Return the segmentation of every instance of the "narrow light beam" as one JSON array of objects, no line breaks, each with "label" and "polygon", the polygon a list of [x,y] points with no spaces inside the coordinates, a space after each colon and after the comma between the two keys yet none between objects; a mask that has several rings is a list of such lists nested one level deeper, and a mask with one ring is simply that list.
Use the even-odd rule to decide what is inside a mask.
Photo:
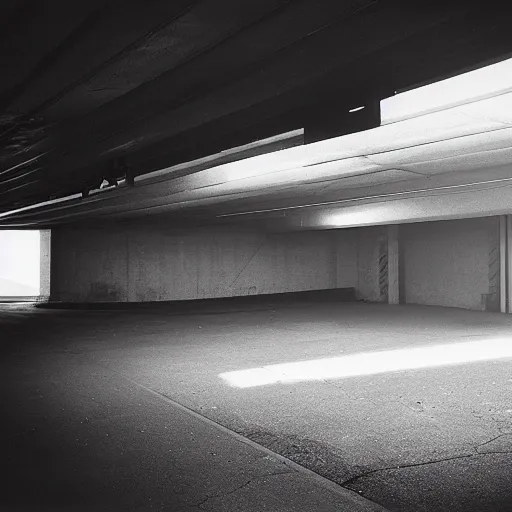
[{"label": "narrow light beam", "polygon": [[507,358],[512,358],[512,337],[422,347],[371,352],[314,360],[272,365],[249,369],[223,373],[218,375],[232,387],[245,388],[274,384],[282,384],[306,381],[346,378],[400,371],[420,369],[485,361]]}]

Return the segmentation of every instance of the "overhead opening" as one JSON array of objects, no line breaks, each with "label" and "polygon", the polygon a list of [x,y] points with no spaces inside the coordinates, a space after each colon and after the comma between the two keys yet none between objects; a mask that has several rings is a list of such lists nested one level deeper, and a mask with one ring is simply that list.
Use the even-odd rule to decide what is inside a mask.
[{"label": "overhead opening", "polygon": [[387,124],[445,109],[470,102],[512,91],[512,58],[476,70],[465,73],[421,87],[401,93],[381,101],[381,124]]},{"label": "overhead opening", "polygon": [[37,230],[0,230],[0,300],[35,299],[41,295],[41,233]]}]

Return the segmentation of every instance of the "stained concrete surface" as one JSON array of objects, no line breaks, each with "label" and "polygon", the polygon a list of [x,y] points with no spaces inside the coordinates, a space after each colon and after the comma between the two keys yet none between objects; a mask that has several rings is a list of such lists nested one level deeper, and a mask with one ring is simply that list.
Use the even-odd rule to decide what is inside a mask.
[{"label": "stained concrete surface", "polygon": [[[168,474],[162,472],[162,443],[171,443],[170,450],[188,449],[189,444],[170,440],[161,433],[175,428],[160,402],[139,406],[141,386],[159,393],[345,487],[396,511],[512,511],[512,375],[510,358],[346,378],[240,388],[230,386],[218,376],[222,373],[267,365],[370,352],[500,338],[512,339],[512,318],[506,315],[429,307],[339,303],[274,305],[262,304],[243,311],[216,311],[185,314],[173,313],[172,307],[123,311],[36,310],[28,307],[6,307],[2,310],[4,349],[11,355],[4,361],[11,385],[10,403],[20,424],[9,427],[21,437],[20,454],[28,453],[27,443],[36,436],[35,446],[43,451],[38,460],[51,461],[68,435],[76,437],[65,442],[73,448],[57,466],[89,468],[87,496],[114,496],[110,484],[120,486],[123,498],[136,502],[146,489],[164,488]],[[37,433],[24,432],[28,417],[40,419],[46,415],[54,438],[37,441]],[[196,467],[183,470],[183,485],[198,486],[203,500],[213,488],[200,485]],[[28,472],[27,480],[35,484],[42,468],[19,468],[18,482]],[[78,417],[95,425],[94,434],[79,435]],[[241,488],[254,474],[234,478],[230,490]],[[105,442],[110,426],[115,425],[120,440]],[[329,510],[321,504],[308,504],[308,510]],[[136,486],[119,483],[124,471],[126,481],[136,481]],[[142,466],[126,463],[126,454]],[[144,432],[129,431],[137,423]],[[83,448],[87,438],[94,448]],[[51,408],[43,399],[51,396]],[[18,401],[25,409],[16,410]]]},{"label": "stained concrete surface", "polygon": [[[5,385],[2,400],[3,410],[7,412],[1,426],[5,475],[0,503],[1,511],[139,511],[154,510],[177,511],[199,510],[212,511],[339,511],[378,512],[385,510],[353,493],[345,490],[200,416],[90,359],[86,351],[68,346],[56,320],[56,345],[47,345],[37,332],[16,337],[18,322],[23,320],[28,311],[6,311],[2,311],[2,342],[11,348],[0,363]],[[72,336],[73,326],[68,324],[65,330]]]},{"label": "stained concrete surface", "polygon": [[[357,285],[357,264],[355,239],[352,233],[343,230],[335,234],[320,231],[294,232],[274,234],[236,228],[220,229],[211,227],[195,232],[177,232],[166,225],[158,225],[151,219],[140,225],[93,228],[57,228],[52,231],[52,296],[60,300],[93,302],[98,301],[169,301],[212,298],[288,292]],[[340,246],[345,246],[343,251],[338,250]]]}]

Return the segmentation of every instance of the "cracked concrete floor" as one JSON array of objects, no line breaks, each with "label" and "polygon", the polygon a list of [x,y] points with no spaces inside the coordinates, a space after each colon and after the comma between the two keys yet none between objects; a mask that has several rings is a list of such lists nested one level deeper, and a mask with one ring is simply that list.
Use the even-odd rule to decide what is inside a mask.
[{"label": "cracked concrete floor", "polygon": [[50,348],[35,330],[20,336],[16,325],[19,315],[5,315],[0,311],[3,354],[0,365],[4,383],[1,401],[5,413],[0,426],[4,472],[0,497],[0,510],[7,512],[76,512],[149,511],[184,512],[201,510],[213,512],[310,511],[385,512],[382,508],[257,445],[155,392],[91,360],[78,351],[62,350],[56,346]]},{"label": "cracked concrete floor", "polygon": [[[408,512],[434,511],[512,511],[512,391],[512,375],[510,358],[355,376],[272,384],[242,388],[229,386],[219,374],[271,365],[395,350],[510,338],[512,344],[512,318],[504,315],[438,308],[360,304],[301,304],[266,307],[262,298],[262,307],[245,311],[174,315],[171,308],[122,311],[13,311],[3,314],[5,323],[9,321],[13,352],[36,359],[73,356],[110,374],[122,375],[150,390],[161,393],[257,443],[392,510]],[[239,485],[251,487],[250,478],[242,478]],[[117,410],[114,399],[110,408]]]}]

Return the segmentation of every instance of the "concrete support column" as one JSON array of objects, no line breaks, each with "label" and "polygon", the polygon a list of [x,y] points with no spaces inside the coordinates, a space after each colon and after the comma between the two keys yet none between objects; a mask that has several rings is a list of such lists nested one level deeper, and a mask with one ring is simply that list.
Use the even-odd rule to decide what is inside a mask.
[{"label": "concrete support column", "polygon": [[399,259],[399,225],[391,225],[387,227],[387,241],[388,263],[388,304],[399,304],[400,300]]},{"label": "concrete support column", "polygon": [[503,215],[499,217],[499,259],[500,263],[499,276],[499,294],[500,312],[504,313],[507,312],[507,295],[508,297],[507,288],[507,236],[507,215]]},{"label": "concrete support column", "polygon": [[504,313],[512,313],[512,215],[502,215],[499,219],[499,241],[500,263],[499,295],[500,311]]},{"label": "concrete support column", "polygon": [[399,225],[388,225],[378,238],[379,252],[379,259],[378,263],[379,267],[379,285],[380,301],[392,304],[400,304],[400,262],[399,253],[400,249],[399,244]]},{"label": "concrete support column", "polygon": [[505,287],[506,293],[506,313],[512,313],[512,215],[506,215],[506,237],[505,262],[506,268],[505,273],[506,283]]},{"label": "concrete support column", "polygon": [[501,273],[500,278],[500,312],[512,313],[512,215],[503,215],[500,218],[500,266]]},{"label": "concrete support column", "polygon": [[51,265],[51,230],[41,230],[40,233],[40,300],[48,300],[50,296]]}]

